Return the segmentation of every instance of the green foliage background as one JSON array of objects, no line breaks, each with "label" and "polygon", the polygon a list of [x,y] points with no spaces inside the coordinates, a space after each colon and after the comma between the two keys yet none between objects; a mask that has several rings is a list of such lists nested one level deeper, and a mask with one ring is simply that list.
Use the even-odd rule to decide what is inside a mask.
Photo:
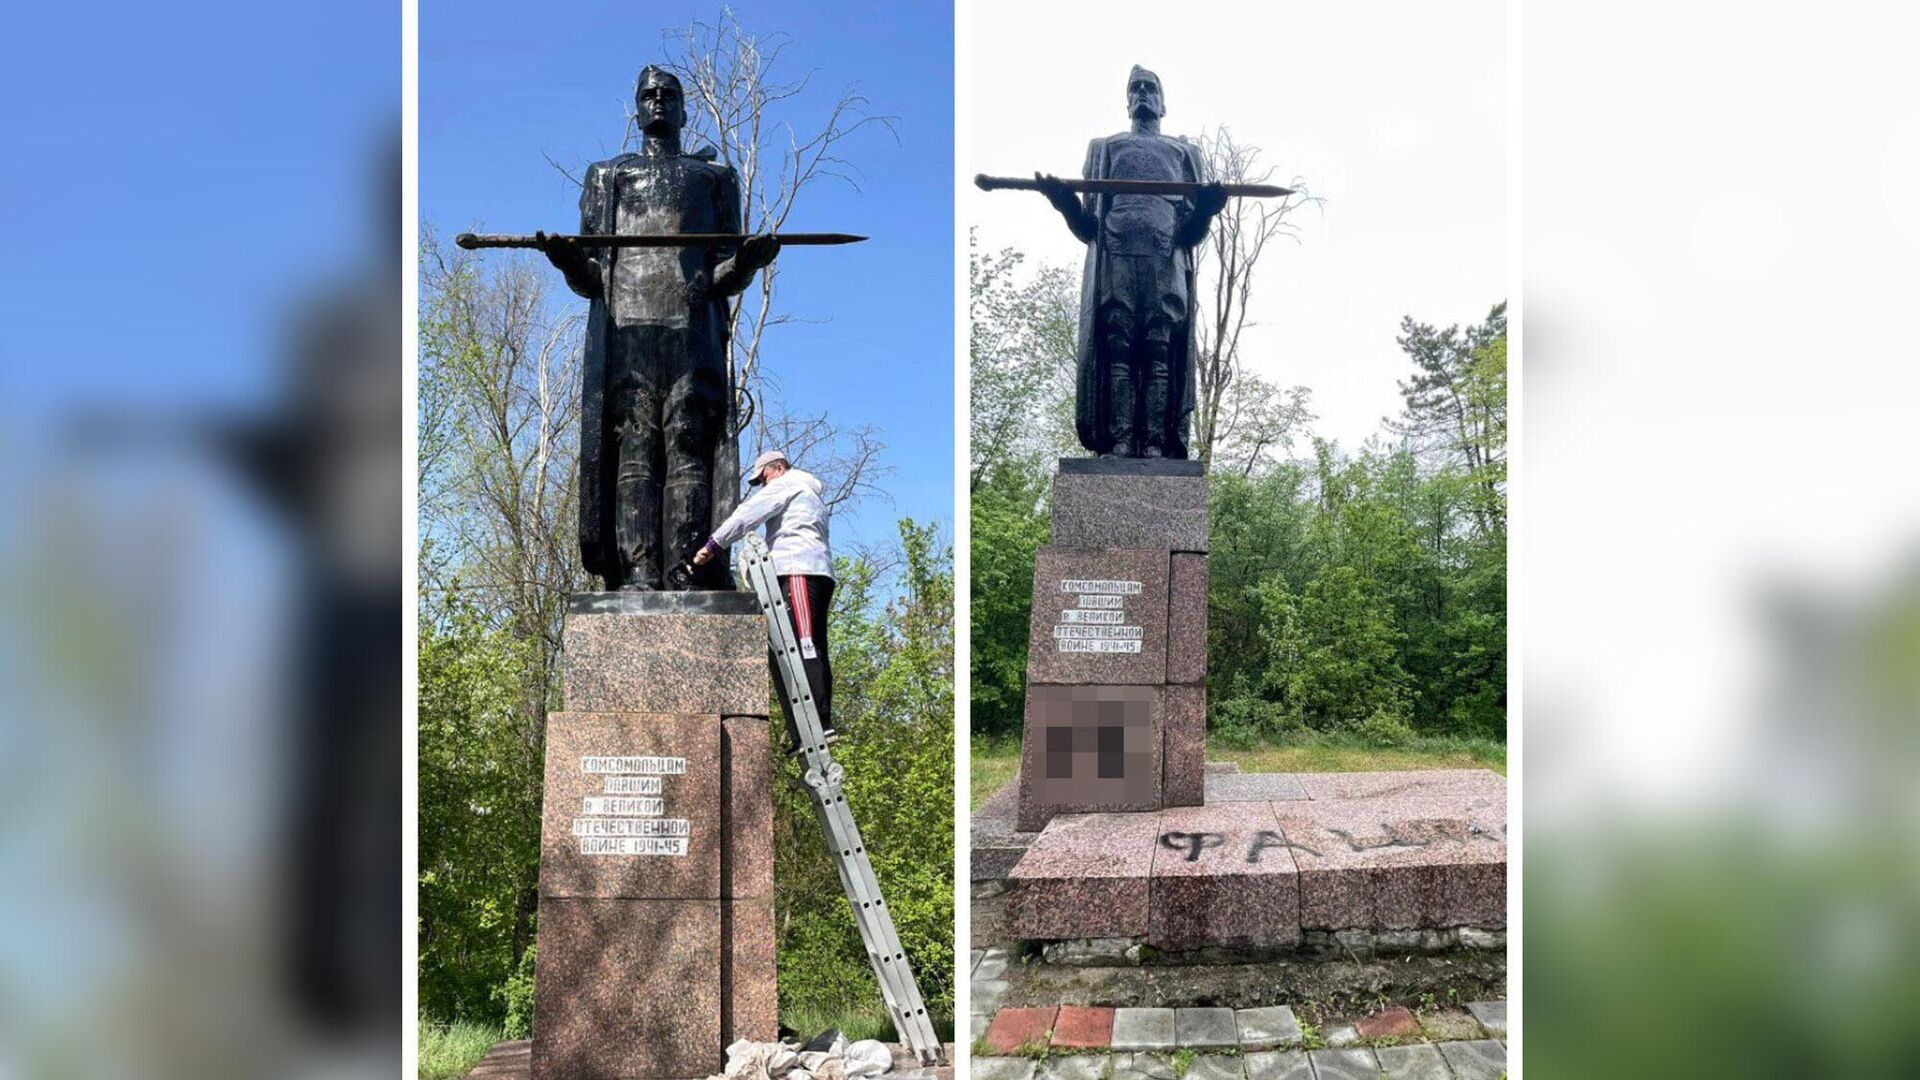
[{"label": "green foliage background", "polygon": [[[883,598],[881,572],[870,558],[840,559],[831,626],[835,683],[834,718],[842,736],[834,755],[847,771],[847,795],[928,1008],[949,1031],[954,1005],[954,898],[953,575],[950,552],[931,527],[902,520],[898,594]],[[845,1017],[875,1008],[881,999],[794,758],[786,757],[775,770],[776,896],[781,1014],[793,1024],[806,1017]]]}]

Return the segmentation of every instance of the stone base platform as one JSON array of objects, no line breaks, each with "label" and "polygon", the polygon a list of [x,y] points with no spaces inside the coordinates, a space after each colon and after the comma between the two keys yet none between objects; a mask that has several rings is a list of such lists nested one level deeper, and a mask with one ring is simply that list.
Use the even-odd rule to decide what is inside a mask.
[{"label": "stone base platform", "polygon": [[[1493,931],[1505,929],[1506,787],[1504,778],[1486,769],[1332,774],[1207,774],[1207,805],[1138,813],[1069,814],[1056,817],[1038,834],[1002,830],[1002,845],[987,856],[1005,861],[1016,841],[1026,846],[1005,876],[1007,928],[1014,937],[1039,941],[1086,940],[1145,943],[1167,952],[1229,948],[1291,948],[1345,932]],[[975,880],[983,868],[976,848]]]},{"label": "stone base platform", "polygon": [[[1018,827],[1019,780],[1017,776],[985,800],[970,816],[971,848],[970,881],[976,884],[1004,881],[1040,831],[1021,831]],[[1241,774],[1237,762],[1206,761],[1204,765],[1204,798],[1206,802],[1243,801],[1252,798],[1261,801],[1307,798],[1296,777],[1286,774]]]}]

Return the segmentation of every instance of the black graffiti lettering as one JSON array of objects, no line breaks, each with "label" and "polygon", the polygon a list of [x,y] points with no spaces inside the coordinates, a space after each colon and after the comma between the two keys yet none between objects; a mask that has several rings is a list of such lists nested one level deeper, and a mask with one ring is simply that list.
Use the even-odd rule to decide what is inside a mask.
[{"label": "black graffiti lettering", "polygon": [[1256,833],[1248,852],[1246,859],[1247,863],[1259,863],[1262,851],[1270,847],[1286,847],[1287,843],[1283,837],[1271,830],[1261,830]]},{"label": "black graffiti lettering", "polygon": [[1224,844],[1225,838],[1222,834],[1207,832],[1170,832],[1161,834],[1160,843],[1171,850],[1181,850],[1183,846],[1187,849],[1186,862],[1196,862],[1203,850],[1220,847]]},{"label": "black graffiti lettering", "polygon": [[1258,863],[1263,851],[1269,848],[1282,848],[1301,851],[1317,857],[1321,855],[1319,851],[1295,842],[1289,841],[1281,834],[1272,830],[1259,830],[1250,845],[1246,860],[1249,863]]}]

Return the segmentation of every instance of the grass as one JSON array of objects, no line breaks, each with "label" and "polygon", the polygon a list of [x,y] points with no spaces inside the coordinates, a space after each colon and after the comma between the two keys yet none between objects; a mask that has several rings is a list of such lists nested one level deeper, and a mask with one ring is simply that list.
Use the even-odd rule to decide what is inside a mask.
[{"label": "grass", "polygon": [[1237,762],[1245,772],[1339,772],[1485,768],[1506,775],[1506,748],[1503,742],[1454,736],[1421,736],[1393,745],[1383,745],[1355,734],[1309,732],[1251,746],[1210,739],[1207,759]]},{"label": "grass", "polygon": [[[783,1025],[800,1036],[802,1040],[808,1040],[831,1028],[839,1030],[849,1042],[872,1038],[889,1043],[899,1041],[883,1003],[877,999],[870,1001],[865,1000],[843,1003],[836,1006],[799,1004],[784,1008],[780,1018]],[[944,1042],[953,1039],[953,1027],[950,1018],[930,1013],[936,1032]]]},{"label": "grass", "polygon": [[499,1029],[482,1025],[460,1022],[447,1025],[423,1021],[419,1026],[419,1080],[461,1080],[504,1035]]},{"label": "grass", "polygon": [[[443,1024],[423,1020],[420,1026],[419,1080],[461,1080],[504,1035],[498,1028],[462,1022]],[[809,1039],[830,1028],[838,1028],[849,1042],[872,1038],[890,1042],[895,1040],[893,1026],[882,1004],[877,1002],[848,1005],[839,1009],[797,1008],[781,1018],[788,1027]]]},{"label": "grass", "polygon": [[[1304,732],[1269,742],[1247,745],[1211,736],[1206,753],[1209,760],[1237,762],[1244,772],[1345,772],[1472,768],[1485,768],[1506,775],[1506,744],[1490,740],[1446,736],[1414,738],[1395,745],[1383,745],[1352,733]],[[977,735],[973,738],[970,774],[970,807],[977,808],[988,796],[1014,777],[1019,768],[1020,746],[1018,739]]]},{"label": "grass", "polygon": [[1020,742],[1018,738],[975,735],[972,740],[971,767],[969,771],[970,787],[970,808],[977,808],[988,797],[1015,776],[1018,771],[1020,758]]}]

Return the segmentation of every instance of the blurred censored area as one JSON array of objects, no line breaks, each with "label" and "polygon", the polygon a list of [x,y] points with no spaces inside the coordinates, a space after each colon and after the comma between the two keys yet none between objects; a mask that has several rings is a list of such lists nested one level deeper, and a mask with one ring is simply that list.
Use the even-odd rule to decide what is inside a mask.
[{"label": "blurred censored area", "polygon": [[1156,694],[1136,687],[1078,686],[1035,687],[1030,690],[1040,739],[1040,774],[1034,778],[1043,803],[1094,805],[1156,804],[1159,798],[1157,749],[1161,737],[1155,714]]},{"label": "blurred censored area", "polygon": [[0,30],[0,170],[11,256],[0,269],[8,334],[0,370],[0,1077],[395,1076],[401,1068],[403,375],[399,8],[354,0],[345,4],[14,7]]},{"label": "blurred censored area", "polygon": [[1622,7],[1528,6],[1523,18],[1524,341],[1516,638],[1523,642],[1524,982],[1514,1023],[1526,1077],[1911,1077],[1920,1058],[1920,633],[1920,366],[1914,362],[1912,311],[1920,286],[1920,83],[1912,10],[1851,2],[1795,11],[1732,3],[1668,5],[1634,1]]}]

